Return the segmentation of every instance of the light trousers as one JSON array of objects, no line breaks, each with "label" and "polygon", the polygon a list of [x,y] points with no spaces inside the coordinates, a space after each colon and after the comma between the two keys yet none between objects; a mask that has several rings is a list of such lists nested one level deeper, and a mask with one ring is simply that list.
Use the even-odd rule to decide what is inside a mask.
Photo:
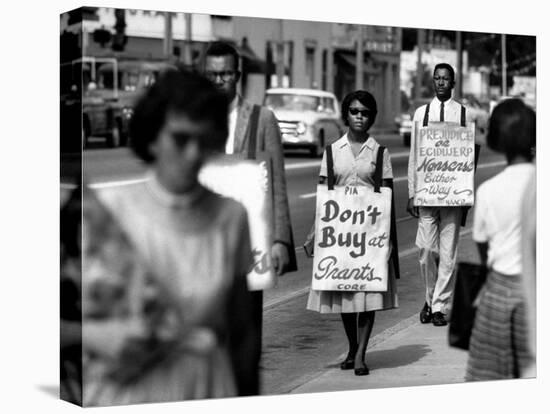
[{"label": "light trousers", "polygon": [[426,288],[425,301],[432,308],[432,312],[449,313],[451,305],[452,295],[454,287],[454,270],[457,258],[459,234],[462,215],[461,207],[420,207],[416,244],[419,248],[420,273]]}]

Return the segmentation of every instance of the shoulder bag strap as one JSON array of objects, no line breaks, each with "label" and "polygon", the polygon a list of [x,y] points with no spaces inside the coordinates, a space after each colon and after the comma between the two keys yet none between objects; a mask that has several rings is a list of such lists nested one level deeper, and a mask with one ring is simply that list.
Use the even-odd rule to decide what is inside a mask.
[{"label": "shoulder bag strap", "polygon": [[423,122],[423,126],[426,127],[428,125],[429,119],[429,114],[430,104],[429,102],[426,106]]},{"label": "shoulder bag strap", "polygon": [[460,123],[461,127],[465,127],[466,125],[466,109],[462,104],[461,106],[461,118]]},{"label": "shoulder bag strap", "polygon": [[333,190],[334,188],[335,180],[333,162],[333,158],[332,149],[331,145],[327,145],[326,147],[326,151],[327,157],[326,156],[327,167],[328,190]]},{"label": "shoulder bag strap", "polygon": [[259,121],[260,109],[259,105],[254,104],[251,113],[249,121],[248,130],[248,148],[247,159],[256,159],[256,146],[258,125]]},{"label": "shoulder bag strap", "polygon": [[378,149],[375,169],[374,178],[374,191],[379,193],[380,192],[380,188],[382,184],[383,164],[383,155],[386,148],[385,147],[380,145]]}]

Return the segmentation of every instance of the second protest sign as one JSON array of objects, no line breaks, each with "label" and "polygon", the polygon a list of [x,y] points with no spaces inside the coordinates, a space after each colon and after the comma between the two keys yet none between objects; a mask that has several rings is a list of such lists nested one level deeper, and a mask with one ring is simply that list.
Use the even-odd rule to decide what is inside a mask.
[{"label": "second protest sign", "polygon": [[473,123],[467,123],[465,127],[455,123],[439,122],[430,123],[426,126],[422,126],[419,122],[415,122],[415,156],[416,157],[414,206],[472,206],[474,201],[474,184],[475,154],[474,150],[475,138],[475,127]]}]

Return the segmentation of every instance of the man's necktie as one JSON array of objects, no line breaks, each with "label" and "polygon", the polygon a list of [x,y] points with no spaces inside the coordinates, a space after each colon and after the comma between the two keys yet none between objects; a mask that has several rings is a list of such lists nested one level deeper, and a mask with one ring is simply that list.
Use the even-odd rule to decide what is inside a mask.
[{"label": "man's necktie", "polygon": [[444,104],[442,101],[440,104],[440,122],[444,122]]}]

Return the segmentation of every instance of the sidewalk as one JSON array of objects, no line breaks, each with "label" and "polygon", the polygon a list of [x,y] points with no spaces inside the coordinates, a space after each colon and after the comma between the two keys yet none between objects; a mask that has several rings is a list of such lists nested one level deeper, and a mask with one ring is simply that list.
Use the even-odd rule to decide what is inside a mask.
[{"label": "sidewalk", "polygon": [[342,371],[338,366],[328,369],[319,376],[292,390],[291,393],[306,393],[336,391],[342,391],[411,386],[463,383],[467,359],[467,351],[449,347],[447,340],[448,327],[436,327],[431,324],[420,324],[418,315],[414,315],[392,328],[378,335],[378,343],[367,349],[366,362],[370,370],[370,376],[355,376],[352,370]]},{"label": "sidewalk", "polygon": [[[369,376],[355,376],[353,370],[342,371],[338,364],[345,358],[345,354],[340,355],[338,360],[334,361],[325,369],[306,381],[296,385],[290,392],[294,394],[336,391],[343,391],[412,386],[463,383],[469,352],[448,346],[448,325],[444,327],[436,327],[431,324],[421,324],[416,311],[412,316],[407,317],[400,322],[372,337],[367,348],[365,360],[370,372]],[[471,234],[461,236],[458,261],[478,261],[475,244],[471,239]],[[410,257],[406,259],[411,260],[415,257]]]}]

